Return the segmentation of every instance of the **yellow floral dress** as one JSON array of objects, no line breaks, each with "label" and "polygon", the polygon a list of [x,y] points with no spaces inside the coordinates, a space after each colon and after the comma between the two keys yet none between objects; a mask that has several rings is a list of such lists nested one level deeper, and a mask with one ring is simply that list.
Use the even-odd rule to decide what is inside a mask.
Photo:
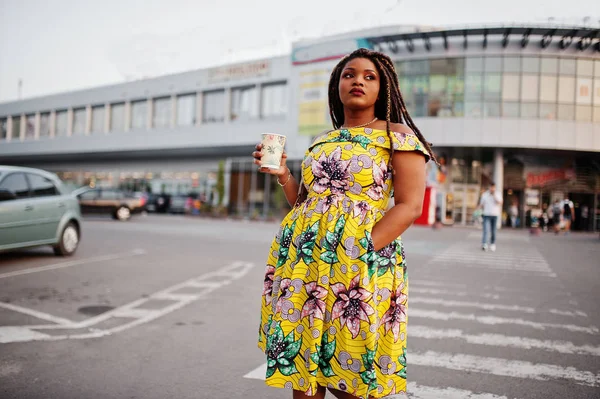
[{"label": "yellow floral dress", "polygon": [[334,130],[318,138],[306,152],[302,165],[303,179],[309,193],[306,201],[295,206],[284,219],[270,249],[265,273],[258,344],[267,356],[266,383],[271,386],[300,390],[312,397],[320,386],[334,388],[365,399],[372,396],[377,398],[406,391],[406,338],[408,279],[403,247],[400,237],[379,251],[374,251],[371,235],[372,228],[384,215],[392,190],[391,172],[388,167],[391,153],[390,146],[399,151],[419,151],[429,160],[429,155],[415,135],[391,132],[392,144],[385,130],[365,128]]}]

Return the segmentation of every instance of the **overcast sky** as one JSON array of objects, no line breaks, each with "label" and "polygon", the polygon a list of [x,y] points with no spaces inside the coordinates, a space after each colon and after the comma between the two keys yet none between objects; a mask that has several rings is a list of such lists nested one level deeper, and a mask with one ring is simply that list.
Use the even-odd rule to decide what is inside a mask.
[{"label": "overcast sky", "polygon": [[194,69],[258,57],[290,53],[291,41],[382,25],[411,24],[443,26],[461,26],[467,24],[508,24],[512,22],[546,23],[552,17],[556,23],[583,24],[587,15],[588,26],[600,26],[600,0],[378,0],[261,0],[0,0],[0,102],[17,99],[19,78],[23,81],[22,94],[24,98],[114,83]]}]

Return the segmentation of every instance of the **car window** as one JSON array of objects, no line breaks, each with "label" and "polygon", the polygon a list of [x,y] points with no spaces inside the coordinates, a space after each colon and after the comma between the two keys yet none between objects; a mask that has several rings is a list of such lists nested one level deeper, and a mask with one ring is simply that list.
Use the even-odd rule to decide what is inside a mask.
[{"label": "car window", "polygon": [[119,199],[123,198],[123,194],[121,192],[110,190],[103,190],[101,194],[101,198],[104,199]]},{"label": "car window", "polygon": [[23,173],[12,173],[5,177],[0,184],[0,189],[4,189],[9,191],[15,194],[17,198],[25,198],[29,197],[29,187]]},{"label": "car window", "polygon": [[45,177],[35,174],[27,174],[27,178],[28,178],[31,189],[31,196],[36,197],[55,196],[60,194],[58,190],[54,184],[51,180]]},{"label": "car window", "polygon": [[78,197],[83,200],[93,200],[97,198],[99,193],[95,190],[89,190],[91,191],[87,191],[79,195]]}]

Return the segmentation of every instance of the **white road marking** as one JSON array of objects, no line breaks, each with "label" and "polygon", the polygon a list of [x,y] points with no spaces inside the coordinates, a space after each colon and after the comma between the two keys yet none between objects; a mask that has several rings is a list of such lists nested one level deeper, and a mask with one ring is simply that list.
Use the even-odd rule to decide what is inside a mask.
[{"label": "white road marking", "polygon": [[[474,393],[470,391],[453,388],[439,388],[424,386],[410,381],[407,385],[407,390],[410,398],[413,399],[475,399],[509,399],[505,396],[499,396],[488,393]],[[264,363],[248,373],[243,377],[250,379],[265,380],[267,368],[267,364]],[[397,396],[389,396],[390,399]]]},{"label": "white road marking", "polygon": [[437,367],[461,371],[462,373],[469,372],[484,373],[493,375],[544,381],[555,379],[566,379],[578,384],[593,387],[600,386],[600,376],[592,372],[578,370],[573,367],[564,367],[556,365],[534,363],[523,361],[489,357],[485,357],[462,354],[456,354],[428,351],[424,353],[411,352],[407,359],[409,364],[431,367]]},{"label": "white road marking", "polygon": [[95,257],[64,262],[38,267],[10,272],[0,274],[0,279],[12,277],[34,273],[64,268],[69,267],[82,265],[99,262],[124,258],[146,254],[146,251],[142,249],[136,249],[129,252]]},{"label": "white road marking", "polygon": [[489,393],[473,393],[471,391],[453,388],[437,388],[425,386],[410,381],[407,385],[407,390],[411,399],[487,399],[514,399],[505,397]]},{"label": "white road marking", "polygon": [[500,347],[508,347],[526,349],[539,349],[551,352],[556,352],[566,354],[578,354],[585,355],[600,356],[600,347],[590,346],[591,345],[577,346],[571,342],[563,341],[540,340],[531,338],[512,336],[508,336],[500,334],[491,334],[487,333],[474,335],[466,334],[461,329],[437,329],[424,326],[414,325],[408,325],[408,332],[409,336],[427,339],[460,339],[465,341],[470,344]]},{"label": "white road marking", "polygon": [[28,308],[27,308],[12,304],[3,302],[0,302],[0,308],[4,308],[16,312],[29,315],[39,319],[49,321],[55,323],[59,325],[71,325],[75,323],[73,321],[55,316]]},{"label": "white road marking", "polygon": [[565,329],[572,332],[578,332],[597,335],[600,331],[597,327],[591,326],[587,327],[569,324],[555,323],[540,323],[518,318],[507,318],[492,316],[477,316],[473,314],[468,314],[453,312],[441,312],[433,310],[429,310],[412,307],[410,307],[408,313],[409,317],[414,318],[425,318],[437,320],[466,320],[488,325],[511,324],[525,326],[540,330],[544,330],[551,328]]},{"label": "white road marking", "polygon": [[[153,320],[170,313],[204,297],[211,292],[229,284],[235,280],[239,279],[248,273],[255,264],[239,261],[222,268],[202,275],[167,288],[149,296],[132,302],[81,322],[69,322],[69,324],[13,327],[0,327],[0,337],[5,337],[1,343],[41,340],[84,339],[100,337],[120,332],[133,327]],[[93,326],[112,317],[117,318],[131,318],[132,320],[108,329],[94,329]],[[173,302],[159,309],[145,309],[140,306],[152,300],[168,300]],[[41,333],[36,330],[60,330],[68,329],[71,333],[60,335],[49,335]],[[175,291],[182,289],[197,288],[197,294],[180,294]],[[85,330],[80,333],[71,332],[78,329]],[[211,280],[217,278],[221,280],[217,283]]]},{"label": "white road marking", "polygon": [[412,303],[438,305],[445,307],[470,307],[488,310],[503,310],[528,313],[535,313],[539,311],[534,308],[515,305],[511,305],[493,304],[477,302],[457,301],[433,298],[411,296],[413,297],[409,297],[409,304]]},{"label": "white road marking", "polygon": [[44,339],[50,337],[49,335],[30,330],[29,328],[13,326],[5,326],[0,328],[0,343],[21,342]]},{"label": "white road marking", "polygon": [[437,295],[449,295],[455,297],[470,297],[477,296],[482,297],[488,299],[492,299],[499,300],[501,295],[497,294],[492,294],[488,293],[482,294],[478,294],[466,292],[445,290],[432,288],[418,288],[413,286],[410,287],[410,293],[428,294]]},{"label": "white road marking", "polygon": [[[496,239],[497,243],[502,243],[502,241],[513,241],[524,242],[526,243],[530,241],[530,237],[525,235],[505,233],[501,230],[496,233]],[[483,231],[479,230],[478,232],[470,232],[468,236],[469,239],[476,239],[479,241],[481,240]]]},{"label": "white road marking", "polygon": [[550,309],[549,311],[554,314],[561,315],[571,316],[575,315],[578,316],[587,317],[589,316],[585,313],[581,311],[577,311],[573,312],[565,311],[554,309]]}]

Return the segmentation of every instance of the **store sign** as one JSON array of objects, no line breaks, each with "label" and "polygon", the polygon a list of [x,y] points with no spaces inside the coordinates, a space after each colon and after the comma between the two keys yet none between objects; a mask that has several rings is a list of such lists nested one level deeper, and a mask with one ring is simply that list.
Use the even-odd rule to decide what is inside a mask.
[{"label": "store sign", "polygon": [[257,62],[249,63],[213,68],[208,71],[208,79],[210,83],[214,83],[235,80],[254,78],[268,75],[270,71],[270,65],[269,61],[261,61]]},{"label": "store sign", "polygon": [[529,187],[542,187],[548,185],[548,184],[565,180],[574,179],[576,176],[575,171],[571,169],[556,169],[552,170],[547,170],[542,172],[536,173],[528,173],[526,176],[526,185]]}]

